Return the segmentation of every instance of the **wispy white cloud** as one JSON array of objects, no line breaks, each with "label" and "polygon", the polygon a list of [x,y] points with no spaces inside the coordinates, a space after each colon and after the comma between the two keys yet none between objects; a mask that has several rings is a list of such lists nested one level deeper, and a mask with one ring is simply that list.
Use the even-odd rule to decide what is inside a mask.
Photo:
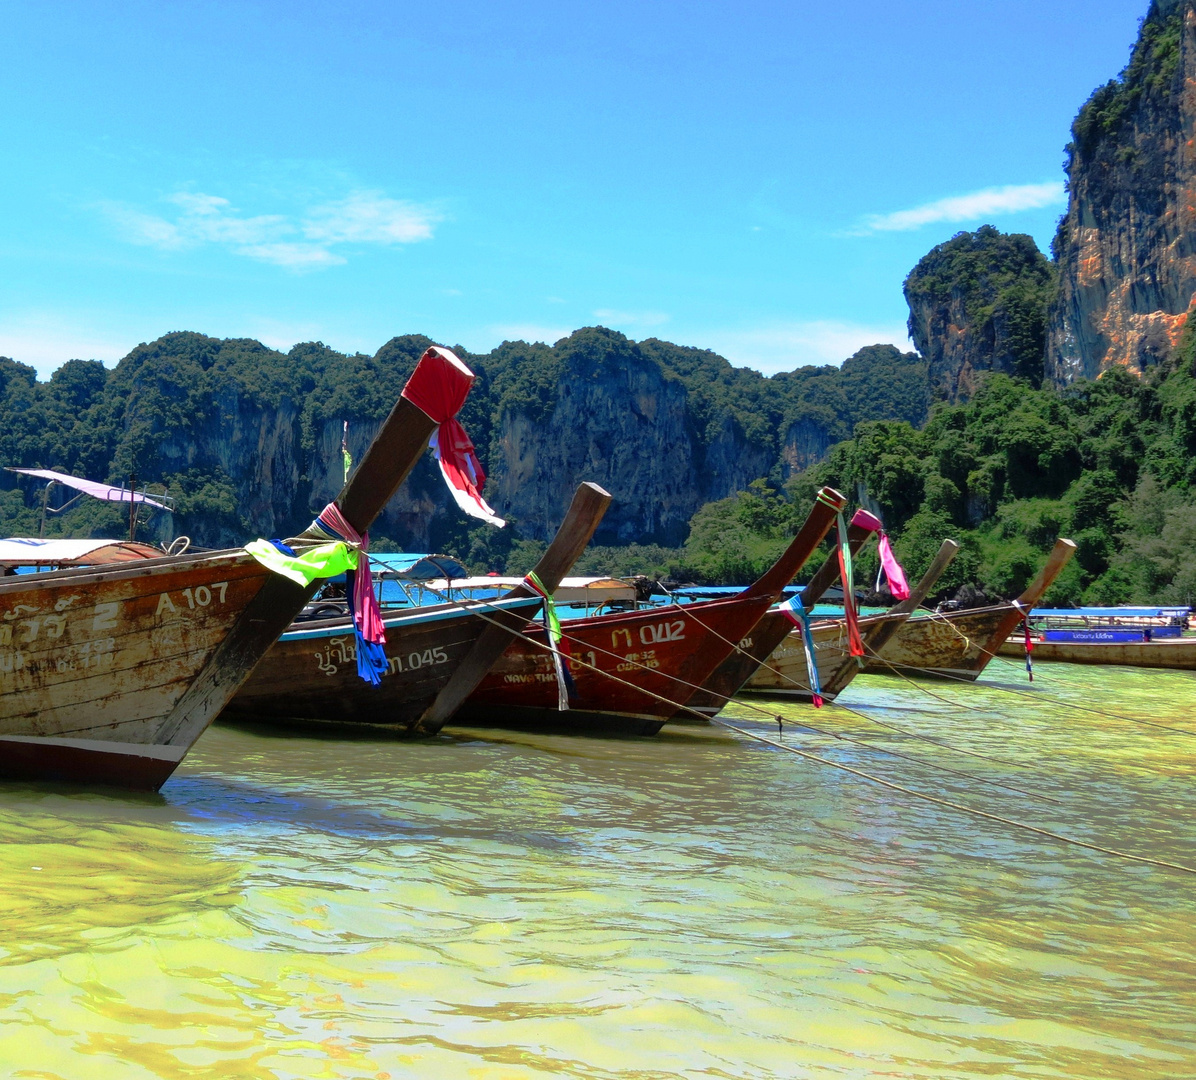
[{"label": "wispy white cloud", "polygon": [[879,232],[915,230],[929,224],[944,222],[959,223],[1063,204],[1066,200],[1064,185],[1060,180],[1047,183],[1003,186],[990,188],[968,194],[944,198],[912,208],[889,213],[867,215],[857,229],[852,230],[853,235],[864,235]]},{"label": "wispy white cloud", "polygon": [[738,366],[746,366],[770,374],[807,365],[840,364],[865,345],[892,344],[903,350],[911,349],[905,325],[900,323],[868,325],[828,320],[812,321],[783,323],[748,329],[715,331],[702,334],[701,346],[719,353]]},{"label": "wispy white cloud", "polygon": [[593,316],[598,319],[605,325],[612,327],[620,327],[624,326],[641,327],[657,326],[669,321],[670,315],[658,311],[630,312],[603,308],[592,311]]},{"label": "wispy white cloud", "polygon": [[296,218],[278,214],[245,216],[223,197],[201,193],[179,192],[165,200],[178,208],[173,215],[157,215],[120,203],[103,203],[102,209],[127,242],[169,251],[182,250],[208,244],[221,245],[242,256],[297,271],[316,269],[346,263],[346,257],[332,248],[369,245],[388,246],[429,240],[442,216],[429,207],[390,198],[377,191],[356,191],[344,198],[310,207]]},{"label": "wispy white cloud", "polygon": [[[484,333],[486,339],[498,342],[503,340],[537,342],[552,344],[572,333],[575,327],[555,327],[538,324],[519,323],[517,324],[500,324],[487,327]],[[494,347],[488,345],[484,348]]]},{"label": "wispy white cloud", "polygon": [[110,366],[130,351],[140,338],[123,338],[110,328],[102,328],[97,324],[91,324],[86,315],[80,318],[64,312],[37,311],[6,315],[0,319],[0,354],[30,365],[36,369],[40,378],[46,378],[69,359],[97,359]]}]

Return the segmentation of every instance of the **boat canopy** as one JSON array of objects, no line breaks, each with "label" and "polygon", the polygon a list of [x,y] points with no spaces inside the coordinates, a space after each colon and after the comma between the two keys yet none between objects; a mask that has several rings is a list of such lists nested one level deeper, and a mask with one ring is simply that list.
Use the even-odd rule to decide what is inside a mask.
[{"label": "boat canopy", "polygon": [[9,538],[0,540],[0,565],[8,567],[60,565],[94,565],[161,557],[164,553],[151,545],[134,542],[105,539],[57,539]]},{"label": "boat canopy", "polygon": [[1190,608],[1186,606],[1154,607],[1085,607],[1065,609],[1034,608],[1031,614],[1031,618],[1114,619],[1169,618],[1183,618],[1189,616]]},{"label": "boat canopy", "polygon": [[[623,580],[605,576],[589,577],[564,577],[552,595],[558,604],[575,605],[594,605],[617,601],[634,602],[636,598],[635,586]],[[448,594],[452,598],[474,598],[485,599],[515,587],[525,580],[520,577],[483,576],[452,580],[431,580],[422,584],[430,591]]]},{"label": "boat canopy", "polygon": [[375,575],[387,580],[428,581],[435,579],[469,579],[469,572],[465,566],[453,557],[438,554],[376,553],[371,552],[369,556],[372,570]]},{"label": "boat canopy", "polygon": [[140,491],[134,491],[122,486],[114,486],[87,480],[51,470],[15,467],[5,467],[8,471],[43,479],[69,487],[103,501],[140,503],[166,510],[172,509],[173,500],[163,496],[151,497]]}]

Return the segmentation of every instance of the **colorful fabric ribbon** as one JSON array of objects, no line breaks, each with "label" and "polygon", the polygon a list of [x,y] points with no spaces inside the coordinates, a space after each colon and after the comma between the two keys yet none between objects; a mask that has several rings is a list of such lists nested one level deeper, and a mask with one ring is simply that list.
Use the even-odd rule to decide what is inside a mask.
[{"label": "colorful fabric ribbon", "polygon": [[803,645],[813,703],[816,708],[822,708],[824,701],[821,692],[820,682],[815,655],[815,650],[809,617],[800,599],[800,594],[796,594],[791,599],[781,604],[780,609],[787,619],[800,631]]},{"label": "colorful fabric ribbon", "polygon": [[846,523],[842,511],[837,514],[838,554],[841,580],[844,598],[845,620],[848,634],[849,654],[857,659],[862,667],[863,662],[862,658],[866,655],[859,629],[859,618],[855,600],[854,572],[852,556]]},{"label": "colorful fabric ribbon", "polygon": [[569,710],[569,697],[574,688],[571,676],[568,669],[566,652],[567,648],[563,635],[560,621],[553,598],[534,570],[530,572],[524,577],[524,584],[544,600],[544,612],[547,636],[553,648],[552,656],[558,691],[558,710],[563,712]]},{"label": "colorful fabric ribbon", "polygon": [[429,443],[456,504],[466,513],[501,528],[507,523],[484,501],[481,492],[486,480],[486,475],[472,443],[461,424],[455,418],[441,423]]},{"label": "colorful fabric ribbon", "polygon": [[347,420],[343,422],[342,447],[341,445],[344,472],[343,483],[347,483],[352,464],[352,458],[348,449],[347,442],[348,422]]},{"label": "colorful fabric ribbon", "polygon": [[357,644],[357,663],[359,677],[373,685],[378,685],[388,666],[384,648],[386,638],[378,601],[374,591],[368,555],[369,533],[359,534],[345,518],[335,503],[329,503],[312,524],[313,529],[356,549],[356,569],[346,571],[348,583],[347,593]]},{"label": "colorful fabric ribbon", "polygon": [[911,595],[908,583],[903,570],[893,552],[887,533],[881,530],[879,534],[878,550],[882,569],[888,583],[890,592],[894,599],[900,601],[908,599]]},{"label": "colorful fabric ribbon", "polygon": [[474,376],[450,350],[434,346],[427,350],[401,395],[414,404],[440,426],[430,443],[442,474],[456,503],[466,513],[501,527],[506,524],[480,496],[486,477],[473,445],[461,424],[455,418],[469,391]]},{"label": "colorful fabric ribbon", "polygon": [[341,542],[330,543],[306,549],[300,554],[284,552],[271,541],[259,539],[245,545],[244,550],[267,569],[286,577],[305,587],[317,579],[330,578],[352,570],[358,565],[358,553]]}]

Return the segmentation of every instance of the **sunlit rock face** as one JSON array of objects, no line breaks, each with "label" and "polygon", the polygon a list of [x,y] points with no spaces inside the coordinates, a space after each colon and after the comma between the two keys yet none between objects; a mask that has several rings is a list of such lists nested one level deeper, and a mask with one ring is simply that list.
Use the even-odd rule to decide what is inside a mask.
[{"label": "sunlit rock face", "polygon": [[537,399],[501,398],[490,446],[490,497],[521,524],[523,534],[546,540],[561,521],[575,486],[583,480],[598,482],[615,497],[596,538],[598,542],[619,543],[635,541],[674,544],[684,541],[692,513],[707,500],[722,498],[768,472],[776,458],[771,443],[753,445],[730,414],[717,418],[707,433],[696,432],[685,385],[621,334],[590,327],[560,342],[539,363],[553,366],[554,378]]},{"label": "sunlit rock face", "polygon": [[1163,0],[1152,5],[1127,68],[1120,78],[1096,90],[1077,117],[1069,150],[1069,206],[1053,244],[1061,283],[1050,312],[1045,376],[1059,386],[1081,377],[1092,378],[1116,364],[1138,373],[1163,359],[1177,342],[1196,294],[1196,15],[1191,0]]},{"label": "sunlit rock face", "polygon": [[931,250],[911,271],[903,286],[910,313],[909,334],[926,362],[930,396],[936,400],[965,401],[973,395],[983,374],[994,371],[1025,378],[1036,384],[1042,380],[1046,329],[1046,309],[1055,286],[1053,269],[1030,235],[1006,234],[986,225],[973,232],[962,232]]}]

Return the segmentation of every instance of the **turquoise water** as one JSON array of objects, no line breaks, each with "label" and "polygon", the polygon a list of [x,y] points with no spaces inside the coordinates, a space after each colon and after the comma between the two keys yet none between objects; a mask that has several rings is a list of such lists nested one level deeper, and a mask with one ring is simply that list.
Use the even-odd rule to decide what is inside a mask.
[{"label": "turquoise water", "polygon": [[[11,785],[0,788],[3,939],[0,943],[0,1059],[12,1077],[96,1078],[701,1077],[1181,1077],[1196,1074],[1196,878],[1099,855],[913,799],[717,727],[680,725],[653,739],[595,739],[459,728],[431,742],[310,739],[221,726],[211,729],[158,798]],[[842,710],[783,706],[785,743],[926,792],[1099,843],[1170,861],[1196,863],[1194,739],[1079,711],[1077,705],[1111,709],[1196,731],[1196,678],[1189,674],[1039,664],[1033,689],[1016,666],[997,664],[981,686],[920,688],[880,677],[860,677],[841,700],[901,733]],[[775,704],[736,703],[730,720],[775,739]],[[802,720],[867,741],[864,747],[800,729]],[[988,757],[967,757],[925,741],[932,737]],[[976,774],[975,780],[932,771],[933,763]],[[999,781],[1047,799],[996,788]]]}]

